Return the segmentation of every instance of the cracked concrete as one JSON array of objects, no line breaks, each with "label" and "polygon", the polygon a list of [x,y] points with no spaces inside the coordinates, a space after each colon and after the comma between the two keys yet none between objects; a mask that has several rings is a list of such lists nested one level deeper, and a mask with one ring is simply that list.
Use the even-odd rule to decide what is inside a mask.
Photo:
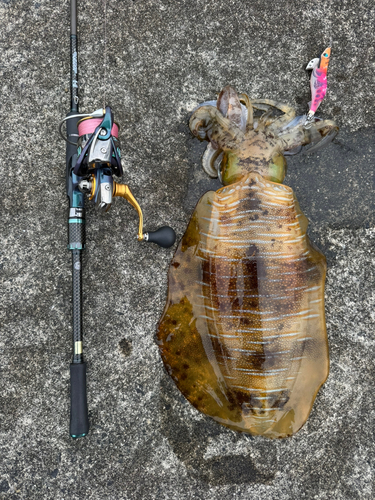
[{"label": "cracked concrete", "polygon": [[107,42],[108,66],[104,83],[103,3],[90,0],[79,2],[79,49],[81,112],[102,107],[104,90],[120,124],[125,173],[123,181],[128,183],[142,206],[148,230],[169,223],[181,238],[197,200],[208,189],[217,189],[218,183],[207,178],[199,165],[204,146],[191,136],[187,126],[188,116],[197,103],[213,97],[228,82],[252,97],[269,97],[288,103],[302,113],[309,98],[308,77],[303,67],[333,40],[327,96],[318,115],[335,119],[342,129],[334,143],[318,154],[289,158],[287,183],[292,186],[310,223],[310,237],[327,255],[326,312],[332,370],[316,401],[306,426],[290,440],[270,441],[229,431],[199,413],[184,399],[165,372],[154,340],[155,328],[164,306],[168,265],[174,252],[136,242],[137,220],[133,208],[117,199],[109,214],[99,215],[91,205],[87,212],[87,247],[84,257],[84,350],[88,366],[88,398],[91,427],[88,437],[74,442],[69,436],[69,366],[71,354],[71,266],[67,243],[64,171],[65,149],[56,127],[69,108],[69,1],[1,0],[0,4],[2,112],[1,185],[2,242],[0,270],[2,284],[0,354],[0,499],[106,500],[129,499],[372,499],[374,495],[374,179],[375,86],[374,31],[374,2],[341,0],[305,2],[298,0],[276,3],[227,1],[107,0]]}]

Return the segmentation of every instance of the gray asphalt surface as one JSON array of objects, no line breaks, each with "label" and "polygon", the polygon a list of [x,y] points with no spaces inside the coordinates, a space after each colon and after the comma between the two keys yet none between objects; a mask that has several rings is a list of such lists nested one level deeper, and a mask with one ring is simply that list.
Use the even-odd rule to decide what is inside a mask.
[{"label": "gray asphalt surface", "polygon": [[103,3],[86,0],[79,3],[79,49],[81,112],[102,107],[104,91],[121,126],[124,178],[143,208],[146,230],[168,223],[182,237],[196,202],[206,190],[220,187],[203,173],[200,163],[205,146],[192,137],[186,123],[196,104],[214,97],[228,83],[253,98],[271,98],[286,102],[303,114],[309,99],[309,78],[303,67],[333,40],[327,96],[318,115],[336,120],[341,130],[334,143],[318,154],[290,158],[287,183],[293,187],[310,224],[310,237],[327,255],[326,312],[331,361],[330,377],[319,393],[308,422],[295,437],[277,442],[228,431],[198,412],[182,397],[163,367],[153,335],[165,303],[168,266],[174,251],[136,242],[137,216],[132,207],[118,198],[109,213],[100,216],[92,205],[87,210],[87,247],[84,257],[84,351],[88,367],[88,398],[91,427],[88,437],[74,442],[69,436],[69,367],[71,356],[71,258],[67,249],[67,202],[65,194],[65,145],[58,135],[57,124],[69,109],[69,1],[1,0],[1,186],[0,425],[0,499],[106,500],[139,499],[374,499],[374,488],[374,248],[375,82],[374,33],[375,9],[372,0],[254,2],[225,1],[107,1],[107,68],[104,82],[104,42]]}]

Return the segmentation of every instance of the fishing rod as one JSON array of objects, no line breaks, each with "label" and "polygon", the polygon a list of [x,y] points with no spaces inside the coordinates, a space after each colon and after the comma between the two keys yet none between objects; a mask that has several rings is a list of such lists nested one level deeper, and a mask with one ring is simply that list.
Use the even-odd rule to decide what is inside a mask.
[{"label": "fishing rod", "polygon": [[[70,83],[71,97],[70,110],[59,125],[59,131],[66,143],[66,190],[69,202],[68,227],[68,247],[72,255],[72,307],[73,329],[73,358],[70,368],[71,396],[70,436],[76,438],[85,436],[89,430],[86,383],[86,364],[83,358],[82,280],[82,253],[85,247],[85,195],[94,202],[99,210],[107,212],[111,206],[114,197],[123,197],[136,209],[139,217],[138,240],[155,243],[162,247],[168,248],[174,244],[176,236],[172,228],[165,226],[153,232],[143,233],[143,216],[141,208],[127,185],[115,182],[113,176],[122,177],[123,173],[119,137],[119,125],[115,122],[112,109],[108,106],[90,113],[83,114],[79,112],[77,38],[77,0],[71,0],[70,9],[70,51],[71,74]],[[66,123],[66,136],[62,132],[62,125]]]}]

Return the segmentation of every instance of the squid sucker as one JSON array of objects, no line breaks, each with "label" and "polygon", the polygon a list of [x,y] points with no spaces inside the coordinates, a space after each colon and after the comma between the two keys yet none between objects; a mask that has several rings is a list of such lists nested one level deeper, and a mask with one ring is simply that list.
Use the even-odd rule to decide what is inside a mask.
[{"label": "squid sucker", "polygon": [[270,100],[252,100],[227,85],[216,100],[205,103],[196,109],[190,119],[190,129],[198,138],[210,141],[203,159],[204,170],[213,177],[218,175],[225,187],[205,193],[198,203],[170,266],[168,278],[168,297],[164,312],[158,326],[157,341],[165,367],[181,392],[195,408],[231,429],[272,438],[282,438],[295,434],[307,420],[318,391],[328,376],[329,358],[324,309],[324,285],[327,259],[311,243],[306,233],[308,222],[301,210],[292,189],[282,184],[286,170],[285,154],[293,154],[312,144],[314,148],[331,140],[339,128],[331,121],[318,119],[305,128],[306,116],[296,117],[293,108]]}]

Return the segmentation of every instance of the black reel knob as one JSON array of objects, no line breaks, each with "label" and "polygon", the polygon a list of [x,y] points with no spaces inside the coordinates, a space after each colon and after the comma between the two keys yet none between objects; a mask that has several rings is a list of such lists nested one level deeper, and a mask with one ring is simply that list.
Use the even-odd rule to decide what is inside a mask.
[{"label": "black reel knob", "polygon": [[175,243],[176,237],[175,231],[171,227],[167,226],[164,226],[153,232],[149,232],[145,234],[145,241],[155,243],[160,246],[165,248],[169,248]]}]

